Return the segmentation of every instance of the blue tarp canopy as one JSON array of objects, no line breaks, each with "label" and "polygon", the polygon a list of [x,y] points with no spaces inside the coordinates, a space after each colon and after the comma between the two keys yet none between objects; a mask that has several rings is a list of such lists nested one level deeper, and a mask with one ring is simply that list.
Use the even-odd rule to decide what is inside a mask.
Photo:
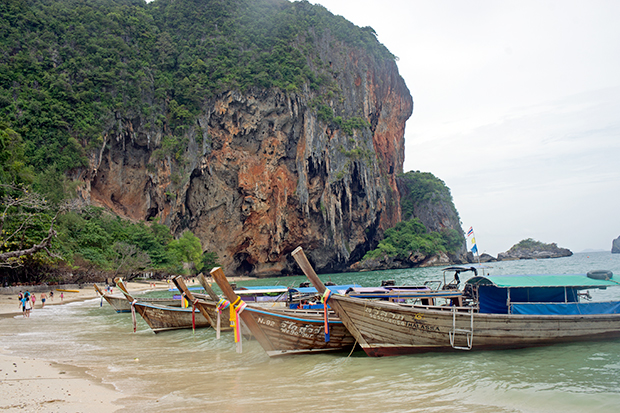
[{"label": "blue tarp canopy", "polygon": [[[356,284],[350,284],[346,285],[326,286],[332,293],[344,294],[349,288],[360,287],[360,285]],[[288,292],[293,293],[298,292],[304,294],[310,294],[317,293],[316,288],[312,287],[301,287],[297,288],[290,288]]]},{"label": "blue tarp canopy", "polygon": [[548,303],[555,303],[574,302],[578,301],[577,290],[572,288],[568,288],[565,293],[565,287],[547,287],[543,288],[537,287],[511,288],[504,288],[491,285],[480,285],[478,290],[479,296],[479,313],[508,314],[508,294],[510,289],[510,302],[539,303],[543,302]]},{"label": "blue tarp canopy", "polygon": [[616,314],[620,313],[620,302],[586,302],[582,303],[516,303],[511,305],[511,314],[536,315],[582,315],[605,314]]},{"label": "blue tarp canopy", "polygon": [[612,280],[604,280],[594,279],[584,275],[517,275],[483,276],[473,277],[467,281],[467,285],[474,285],[478,287],[479,313],[506,314],[510,312],[516,314],[601,314],[616,310],[594,305],[600,303],[580,303],[578,294],[580,290],[591,288],[606,288],[620,284]]}]

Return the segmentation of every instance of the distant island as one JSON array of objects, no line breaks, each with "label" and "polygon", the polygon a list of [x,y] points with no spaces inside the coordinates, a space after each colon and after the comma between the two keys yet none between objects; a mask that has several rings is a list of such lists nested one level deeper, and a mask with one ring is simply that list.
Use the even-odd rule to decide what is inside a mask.
[{"label": "distant island", "polygon": [[612,246],[611,253],[620,253],[620,235],[619,237],[613,240],[612,242]]},{"label": "distant island", "polygon": [[507,251],[503,253],[499,253],[497,258],[499,261],[504,260],[528,259],[551,258],[555,258],[572,256],[574,254],[568,249],[558,247],[556,243],[547,244],[530,238],[521,241],[513,246]]},{"label": "distant island", "polygon": [[532,259],[555,258],[572,256],[573,252],[568,249],[558,247],[556,243],[547,244],[530,238],[521,241],[514,245],[507,252],[500,252],[496,258],[486,253],[481,254],[477,259],[469,252],[468,261],[473,262],[478,261],[482,263],[501,261],[527,259]]}]

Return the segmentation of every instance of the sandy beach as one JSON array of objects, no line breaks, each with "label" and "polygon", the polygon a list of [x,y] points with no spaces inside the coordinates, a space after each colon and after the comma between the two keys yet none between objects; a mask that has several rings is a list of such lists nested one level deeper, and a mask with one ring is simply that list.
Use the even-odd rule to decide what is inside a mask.
[{"label": "sandy beach", "polygon": [[124,406],[112,404],[123,394],[113,388],[94,381],[94,379],[76,367],[51,363],[41,360],[26,359],[8,354],[0,354],[0,411],[9,412],[113,412]]},{"label": "sandy beach", "polygon": [[[72,366],[53,363],[43,360],[25,359],[16,354],[7,353],[4,349],[0,349],[0,411],[7,412],[114,412],[124,406],[114,403],[124,394],[110,386],[98,382],[83,369]],[[82,301],[99,297],[93,288],[86,288],[76,292],[63,292],[64,298],[60,300],[60,292],[56,291],[53,302],[48,298],[43,309],[39,293],[36,294],[37,298],[33,314],[46,308],[78,301]],[[0,295],[0,326],[3,318],[23,317],[17,295]],[[132,282],[127,285],[130,292],[137,292],[156,289],[168,289],[169,285],[164,282],[157,282],[154,287],[146,283],[136,283]],[[118,293],[118,289],[114,288],[114,294]]]}]

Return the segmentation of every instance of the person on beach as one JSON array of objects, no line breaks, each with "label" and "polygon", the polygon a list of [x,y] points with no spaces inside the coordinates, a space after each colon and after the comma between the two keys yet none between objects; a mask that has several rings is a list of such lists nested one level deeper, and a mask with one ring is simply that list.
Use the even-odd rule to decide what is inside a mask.
[{"label": "person on beach", "polygon": [[25,317],[28,318],[29,318],[31,309],[32,309],[31,305],[30,300],[26,299],[25,302]]},{"label": "person on beach", "polygon": [[60,295],[61,301],[65,300],[64,299],[64,294],[62,291]]},{"label": "person on beach", "polygon": [[26,303],[27,301],[24,295],[21,295],[20,301],[20,305],[22,308],[23,316],[25,319],[26,315]]},{"label": "person on beach", "polygon": [[41,298],[40,296],[42,304],[41,308],[44,308],[46,300],[47,297],[45,293],[41,293]]},{"label": "person on beach", "polygon": [[50,291],[50,301],[53,301],[54,293],[53,291]]},{"label": "person on beach", "polygon": [[36,299],[36,295],[34,294],[33,293],[31,297],[32,303],[32,308],[36,307],[35,306]]}]

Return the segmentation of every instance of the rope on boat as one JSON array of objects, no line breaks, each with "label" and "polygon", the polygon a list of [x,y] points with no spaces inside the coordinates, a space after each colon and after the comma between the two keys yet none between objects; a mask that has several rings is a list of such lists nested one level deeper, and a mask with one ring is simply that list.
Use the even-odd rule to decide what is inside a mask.
[{"label": "rope on boat", "polygon": [[135,304],[137,301],[138,300],[134,299],[131,304],[132,321],[133,325],[133,331],[135,334],[137,327],[136,317],[135,308]]},{"label": "rope on boat", "polygon": [[347,355],[347,359],[350,358],[350,357],[352,354],[358,342],[357,339],[356,339],[354,344],[348,356]]},{"label": "rope on boat", "polygon": [[325,342],[329,342],[330,340],[329,324],[328,305],[327,303],[329,299],[331,294],[331,290],[327,289],[326,289],[321,299],[322,304],[323,302],[324,312],[324,330]]},{"label": "rope on boat", "polygon": [[221,315],[222,311],[229,307],[231,303],[227,300],[222,298],[223,299],[220,299],[216,308],[217,315],[216,334],[216,339],[220,339],[221,323]]}]

